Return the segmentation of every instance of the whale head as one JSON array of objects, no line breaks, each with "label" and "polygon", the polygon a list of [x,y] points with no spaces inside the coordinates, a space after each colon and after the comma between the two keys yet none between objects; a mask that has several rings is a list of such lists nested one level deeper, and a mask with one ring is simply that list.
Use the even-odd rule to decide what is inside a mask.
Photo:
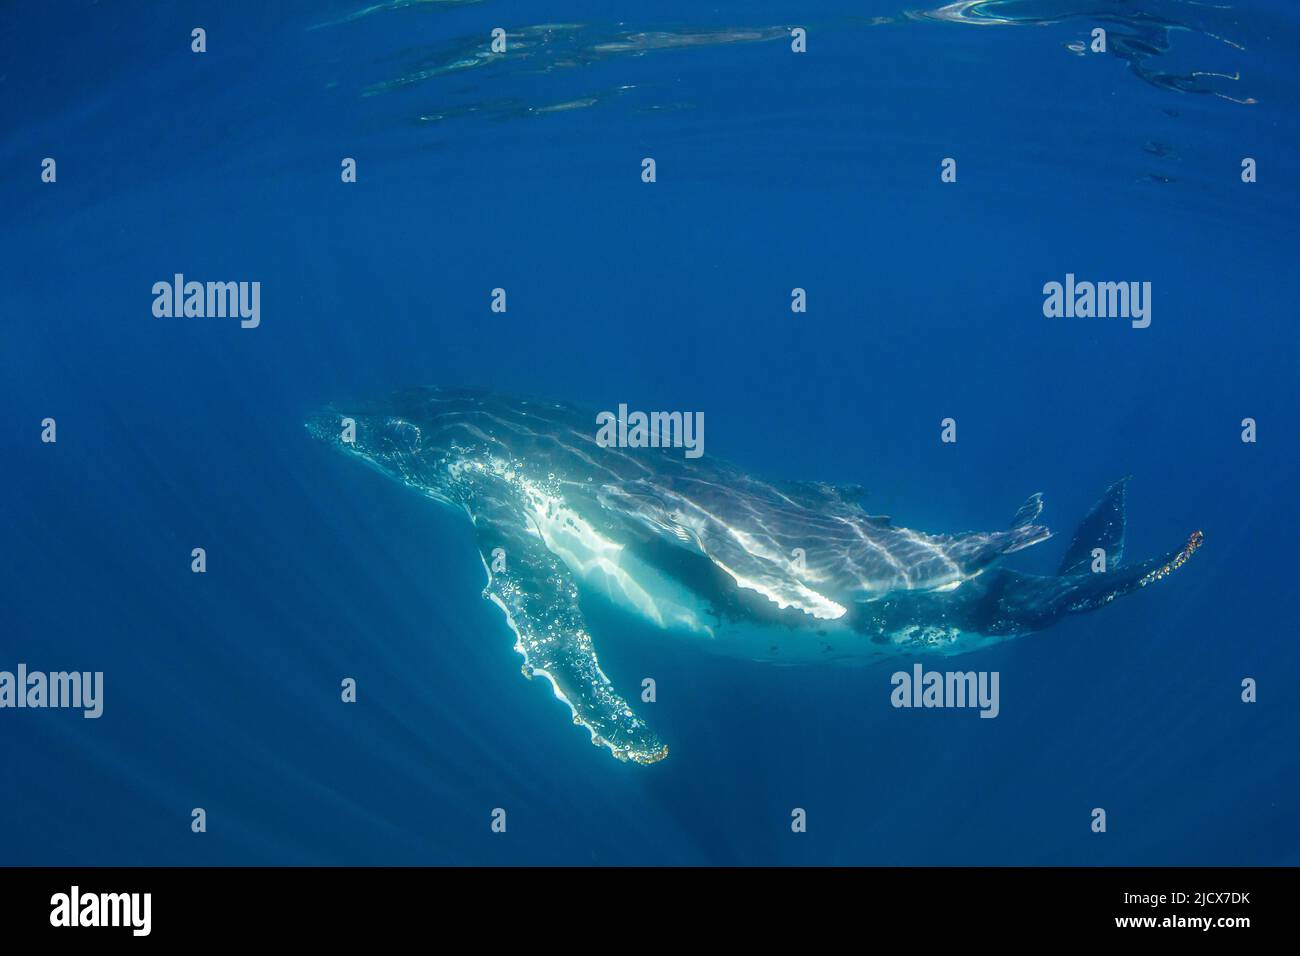
[{"label": "whale head", "polygon": [[305,429],[315,438],[351,456],[359,458],[386,475],[407,484],[421,485],[427,490],[427,483],[421,480],[427,471],[423,436],[419,426],[383,407],[372,405],[346,406],[328,405],[310,414],[304,422]]}]

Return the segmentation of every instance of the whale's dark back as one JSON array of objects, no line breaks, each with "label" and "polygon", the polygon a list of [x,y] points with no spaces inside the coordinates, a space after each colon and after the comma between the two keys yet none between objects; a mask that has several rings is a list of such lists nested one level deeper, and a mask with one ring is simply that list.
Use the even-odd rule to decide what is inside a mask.
[{"label": "whale's dark back", "polygon": [[737,474],[735,469],[713,458],[686,459],[682,448],[622,448],[597,444],[597,412],[567,403],[507,395],[480,388],[452,387],[408,388],[395,393],[383,407],[391,415],[420,427],[424,449],[430,452],[457,450],[498,455],[524,464],[532,471],[554,475],[557,480],[602,485],[661,475],[688,474],[708,478],[725,479]]}]

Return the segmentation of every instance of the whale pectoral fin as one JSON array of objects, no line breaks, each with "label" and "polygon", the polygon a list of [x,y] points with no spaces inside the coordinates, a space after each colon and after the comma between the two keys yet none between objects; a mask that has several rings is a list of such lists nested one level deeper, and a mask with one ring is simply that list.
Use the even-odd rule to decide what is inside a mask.
[{"label": "whale pectoral fin", "polygon": [[543,676],[550,681],[558,698],[570,706],[575,722],[590,731],[593,743],[608,748],[616,758],[647,764],[663,759],[669,751],[615,690],[601,669],[579,606],[577,587],[569,571],[534,532],[523,509],[494,507],[492,514],[472,514],[479,548],[490,578],[484,594],[503,610],[517,638],[515,648],[524,656],[524,676]]}]

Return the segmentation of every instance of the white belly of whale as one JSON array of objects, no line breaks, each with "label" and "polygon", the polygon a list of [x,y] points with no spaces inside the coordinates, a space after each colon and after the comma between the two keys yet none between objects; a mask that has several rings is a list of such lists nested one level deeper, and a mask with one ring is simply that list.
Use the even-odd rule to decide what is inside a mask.
[{"label": "white belly of whale", "polygon": [[930,654],[950,655],[970,652],[997,641],[951,628],[916,622],[886,635],[883,644],[839,622],[809,618],[806,628],[751,621],[720,621],[709,605],[681,583],[639,558],[628,547],[601,534],[560,499],[531,488],[528,498],[533,521],[549,551],[558,556],[586,589],[598,592],[616,606],[660,629],[699,638],[713,651],[745,659],[793,663],[842,660],[869,662],[891,657]]},{"label": "white belly of whale", "polygon": [[688,589],[638,558],[625,546],[602,535],[561,500],[537,492],[529,496],[532,516],[545,544],[585,586],[602,594],[617,606],[660,628],[706,637],[714,637],[708,607]]}]

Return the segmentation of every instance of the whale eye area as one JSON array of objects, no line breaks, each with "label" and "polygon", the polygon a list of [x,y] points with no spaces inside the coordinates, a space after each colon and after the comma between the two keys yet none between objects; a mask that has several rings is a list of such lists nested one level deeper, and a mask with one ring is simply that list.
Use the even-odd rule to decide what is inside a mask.
[{"label": "whale eye area", "polygon": [[395,450],[405,452],[413,452],[418,451],[422,436],[419,427],[405,420],[398,418],[388,418],[383,425],[383,437]]}]

